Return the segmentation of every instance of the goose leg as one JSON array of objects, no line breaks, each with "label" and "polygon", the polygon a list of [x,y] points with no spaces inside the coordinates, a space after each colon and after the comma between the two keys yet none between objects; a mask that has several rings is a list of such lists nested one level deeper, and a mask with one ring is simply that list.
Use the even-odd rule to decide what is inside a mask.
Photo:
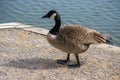
[{"label": "goose leg", "polygon": [[79,57],[78,54],[75,54],[75,57],[77,61],[77,64],[67,65],[70,67],[80,67]]},{"label": "goose leg", "polygon": [[57,60],[57,63],[62,64],[64,64],[68,62],[69,61],[70,63],[70,53],[68,53],[67,58],[66,60]]}]

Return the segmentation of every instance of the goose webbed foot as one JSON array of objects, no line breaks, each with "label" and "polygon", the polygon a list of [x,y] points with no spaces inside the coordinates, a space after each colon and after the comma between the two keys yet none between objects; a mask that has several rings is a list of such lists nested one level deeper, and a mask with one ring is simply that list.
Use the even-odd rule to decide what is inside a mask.
[{"label": "goose webbed foot", "polygon": [[67,64],[65,63],[70,62],[70,54],[68,52],[67,59],[65,60],[57,60],[57,63],[62,64]]},{"label": "goose webbed foot", "polygon": [[68,62],[67,60],[57,60],[57,63],[62,64],[64,64]]},{"label": "goose webbed foot", "polygon": [[[78,54],[75,54],[75,57],[77,61],[77,64],[68,64],[68,66],[72,68],[75,67],[80,67],[79,57]],[[67,59],[65,60],[57,60],[57,63],[62,64],[67,64],[65,63],[70,62],[70,54],[68,52]]]},{"label": "goose webbed foot", "polygon": [[79,67],[80,67],[80,64],[69,64],[68,67],[72,68],[76,67],[74,68]]}]

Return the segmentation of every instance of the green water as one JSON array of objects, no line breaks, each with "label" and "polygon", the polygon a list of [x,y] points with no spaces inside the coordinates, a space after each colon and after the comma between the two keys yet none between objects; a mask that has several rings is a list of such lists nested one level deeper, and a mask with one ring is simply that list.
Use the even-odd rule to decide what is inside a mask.
[{"label": "green water", "polygon": [[67,24],[74,24],[81,25],[94,29],[103,33],[105,33],[111,35],[115,44],[115,45],[120,46],[120,40],[119,42],[120,36],[120,0],[0,0],[0,23],[15,22],[20,22],[26,24],[33,25],[37,27],[46,28],[44,29],[49,29],[54,25],[54,21],[52,21],[48,19],[42,19],[41,17],[45,14],[50,10],[53,9],[57,10],[60,14],[62,19],[62,25]]}]

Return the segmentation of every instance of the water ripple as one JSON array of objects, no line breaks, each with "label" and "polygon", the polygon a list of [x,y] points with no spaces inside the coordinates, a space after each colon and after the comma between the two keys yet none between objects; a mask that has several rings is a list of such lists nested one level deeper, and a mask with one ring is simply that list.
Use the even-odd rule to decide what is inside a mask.
[{"label": "water ripple", "polygon": [[50,10],[53,9],[57,10],[60,14],[62,18],[62,25],[67,24],[76,24],[86,26],[89,28],[95,29],[103,33],[106,33],[112,35],[114,42],[119,46],[120,46],[120,42],[119,41],[120,37],[119,33],[120,35],[120,1],[118,0],[74,0],[76,1],[72,0],[34,0],[0,0],[0,23],[13,22],[21,22],[25,24],[28,24],[44,28],[49,29],[54,25],[54,21],[53,21],[46,19],[42,19],[41,17]]}]

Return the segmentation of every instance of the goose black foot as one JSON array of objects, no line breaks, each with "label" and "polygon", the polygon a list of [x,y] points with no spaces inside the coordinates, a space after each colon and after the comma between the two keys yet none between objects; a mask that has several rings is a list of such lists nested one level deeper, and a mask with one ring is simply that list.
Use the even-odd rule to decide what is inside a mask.
[{"label": "goose black foot", "polygon": [[69,64],[68,67],[73,68],[80,67],[80,64]]},{"label": "goose black foot", "polygon": [[57,60],[57,63],[62,64],[64,64],[68,62],[67,60]]},{"label": "goose black foot", "polygon": [[62,64],[64,64],[68,62],[69,61],[70,63],[70,54],[68,52],[67,59],[65,60],[57,60],[57,63]]}]

